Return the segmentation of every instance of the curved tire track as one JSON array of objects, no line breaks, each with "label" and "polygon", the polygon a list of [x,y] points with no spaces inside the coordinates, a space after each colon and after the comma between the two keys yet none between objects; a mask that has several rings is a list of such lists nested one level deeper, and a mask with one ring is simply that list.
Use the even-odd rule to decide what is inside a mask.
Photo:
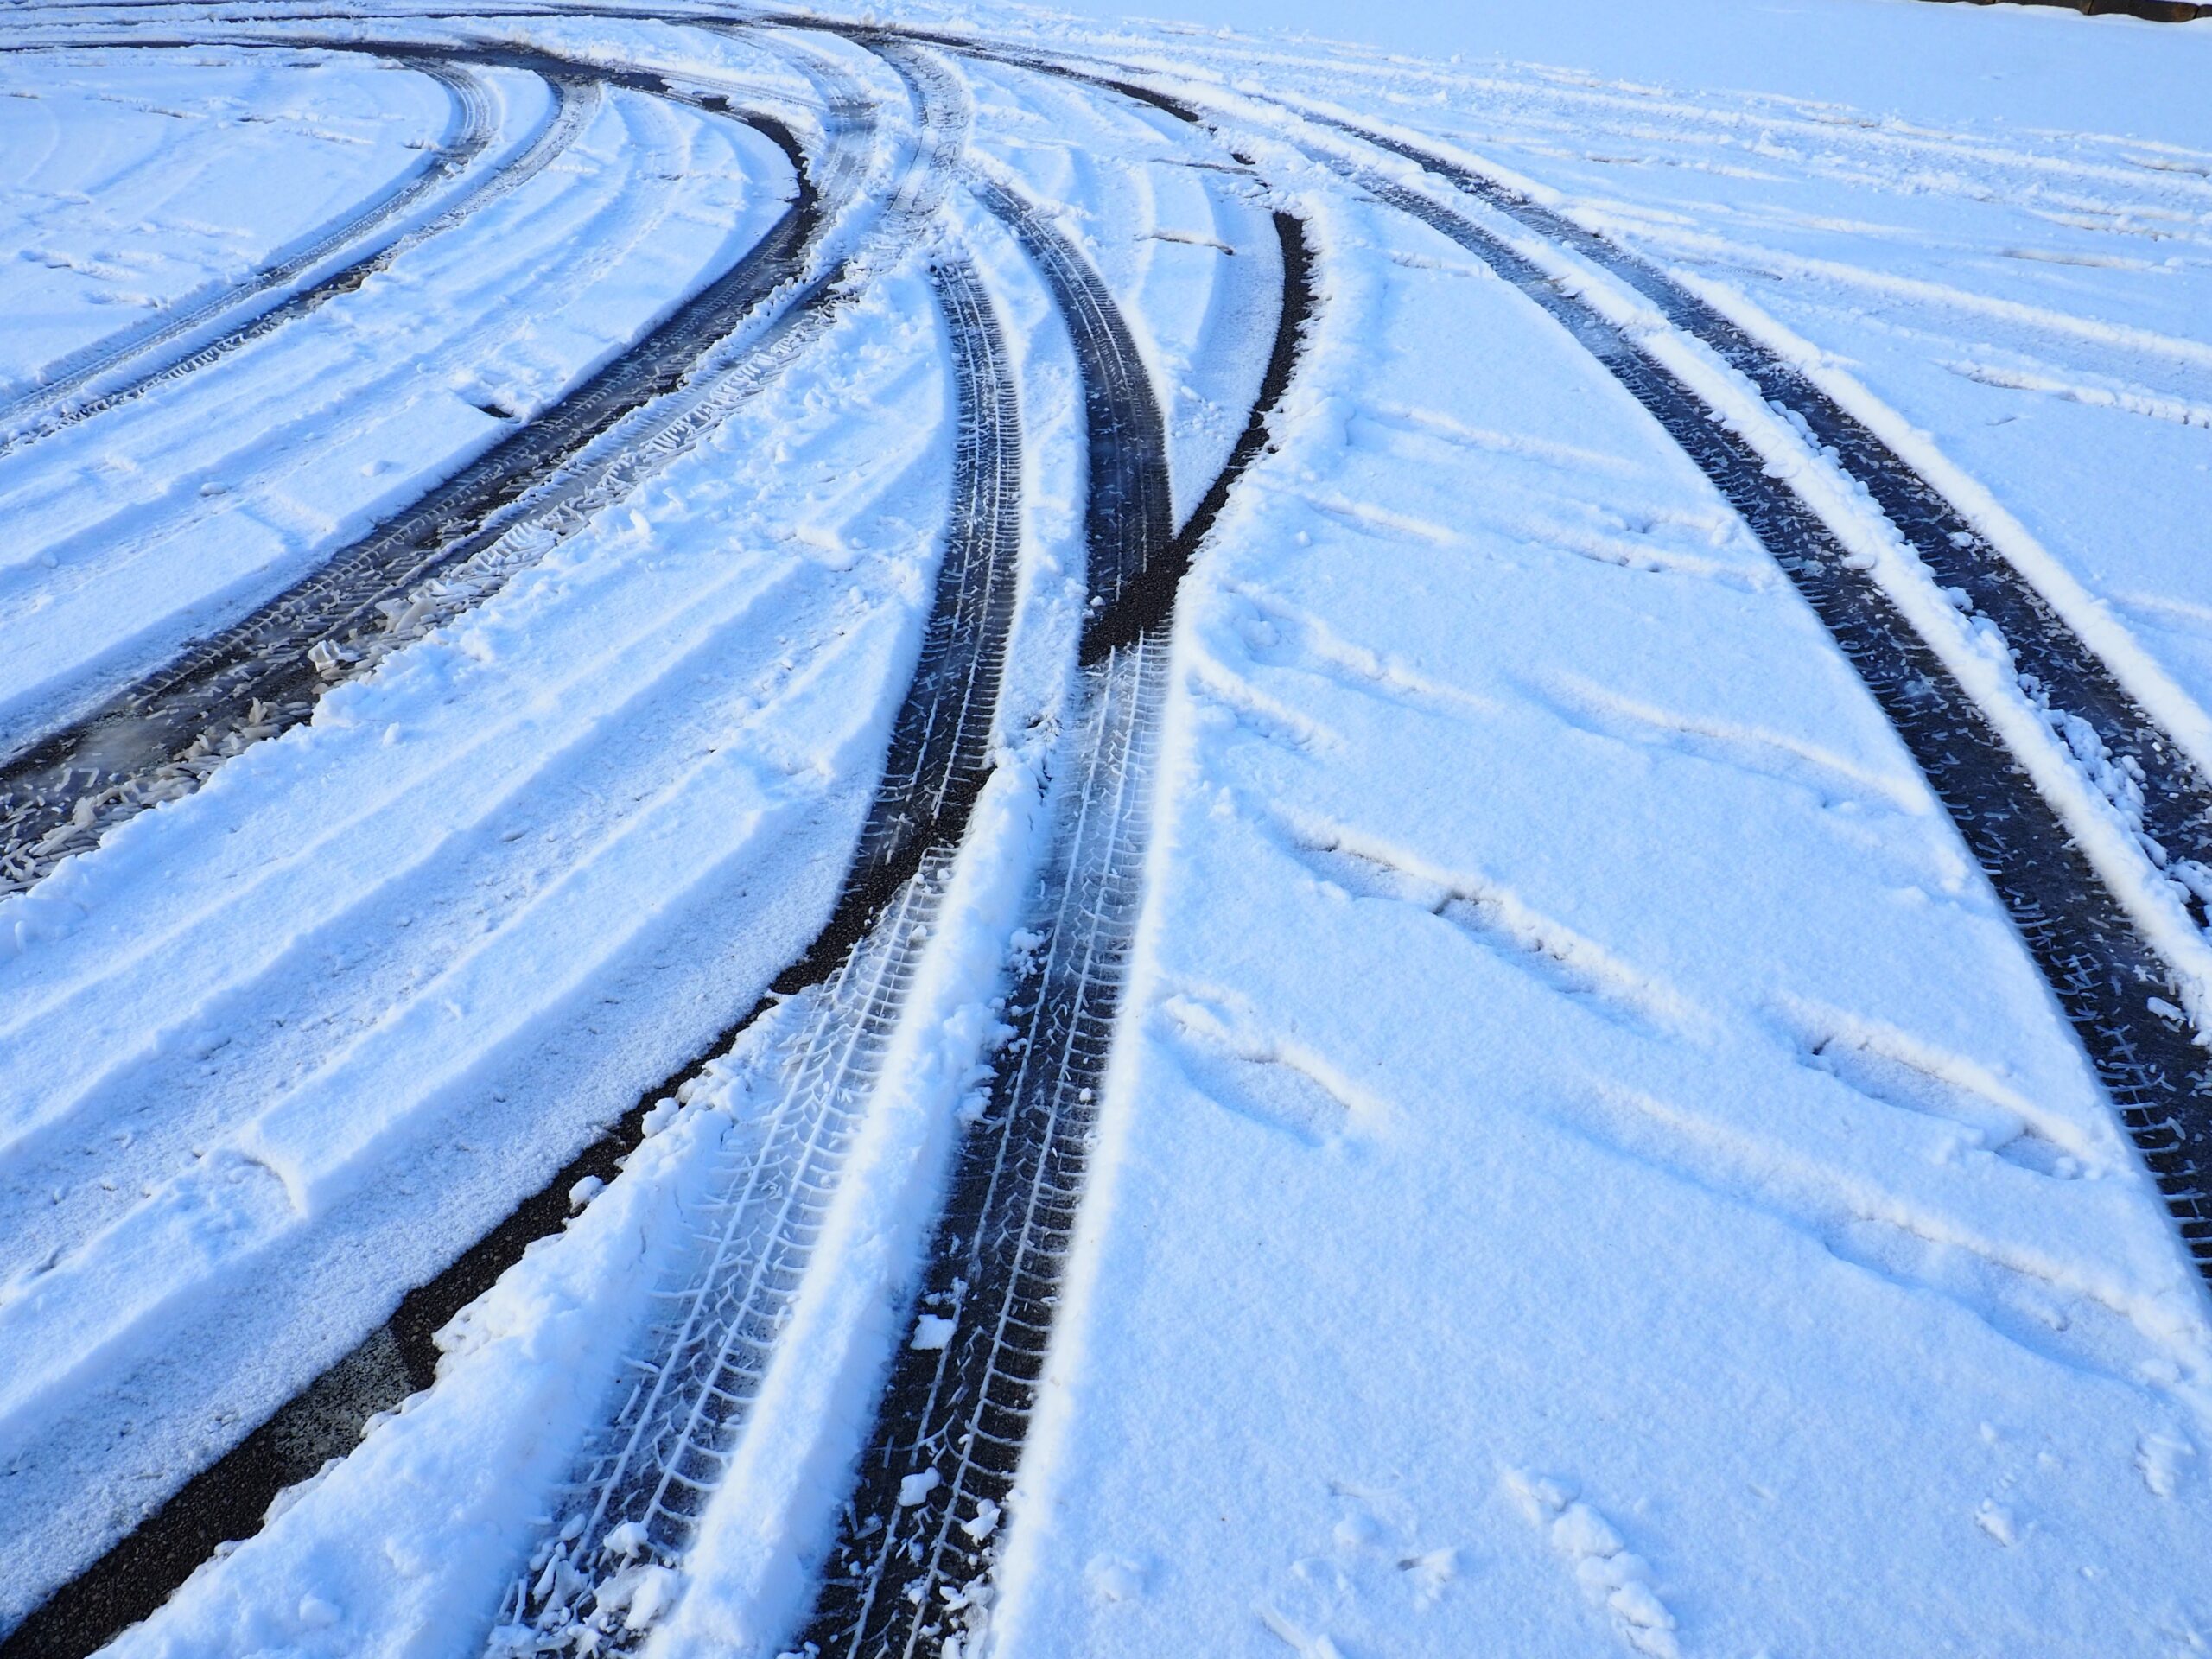
[{"label": "curved tire track", "polygon": [[[315,237],[306,247],[258,272],[246,282],[217,291],[122,336],[99,340],[48,366],[39,385],[0,407],[0,432],[8,435],[1,453],[82,416],[69,407],[71,398],[134,363],[178,345],[224,317],[291,283],[349,246],[365,241],[401,218],[429,194],[466,172],[489,146],[495,134],[487,89],[467,66],[392,53],[391,59],[440,81],[453,102],[453,119],[447,131],[416,168],[347,219]],[[102,404],[136,391],[133,383],[108,389]],[[62,416],[49,425],[39,420],[52,410]],[[158,365],[143,371],[143,379],[160,372]]]},{"label": "curved tire track", "polygon": [[[1020,199],[1001,189],[987,195],[1067,307],[1084,388],[1092,479],[1091,556],[1115,596],[1086,620],[1084,710],[1041,901],[1027,925],[1044,942],[1020,964],[1006,1014],[1015,1033],[1001,1051],[986,1109],[962,1140],[909,1322],[895,1355],[813,1608],[791,1650],[824,1658],[935,1651],[987,1623],[992,1572],[1037,1395],[1141,907],[1153,775],[1176,587],[1235,485],[1266,444],[1268,424],[1289,387],[1313,300],[1310,254],[1301,223],[1278,212],[1285,289],[1274,346],[1257,401],[1230,460],[1179,537],[1164,532],[1165,434],[1141,363],[1096,274]],[[951,1334],[920,1340],[922,1319],[951,1321]]]},{"label": "curved tire track", "polygon": [[1325,124],[1421,167],[1446,183],[1620,278],[1753,385],[1762,399],[1792,420],[1869,496],[1942,586],[1969,595],[1972,612],[1994,623],[2014,655],[2022,676],[2050,709],[2088,722],[2112,759],[2140,770],[2144,830],[2162,849],[2212,869],[2212,781],[2032,585],[1957,507],[1880,438],[1805,374],[1650,263],[1565,216],[1489,178],[1410,143],[1333,120]]},{"label": "curved tire track", "polygon": [[[2201,1275],[2212,1284],[2212,1064],[2186,1020],[2166,1012],[2183,1001],[2170,968],[2137,926],[1986,714],[1870,573],[1859,568],[1825,522],[1790,487],[1769,475],[1764,458],[1693,391],[1622,329],[1478,222],[1424,194],[1368,170],[1322,156],[1381,201],[1433,227],[1515,286],[1566,328],[1662,427],[1734,507],[1820,619],[1901,738],[1991,884],[2064,1013],[2157,1184]],[[2079,658],[2085,684],[2102,666],[2051,617],[2048,626]],[[1884,487],[1914,496],[1933,489],[1891,479]],[[1942,522],[1931,505],[1916,523]]]},{"label": "curved tire track", "polygon": [[[862,837],[872,855],[858,858],[823,935],[766,998],[736,1019],[701,1055],[646,1094],[620,1121],[439,1275],[407,1294],[391,1319],[214,1463],[194,1475],[139,1527],[48,1599],[0,1646],[0,1656],[87,1654],[149,1613],[222,1542],[257,1532],[271,1499],[356,1444],[363,1423],[435,1381],[437,1332],[519,1258],[529,1243],[558,1230],[569,1217],[569,1190],[586,1177],[611,1180],[643,1135],[643,1118],[655,1102],[683,1090],[774,999],[828,980],[874,935],[898,943],[924,919],[982,783],[1013,605],[1020,528],[1019,416],[1004,341],[980,284],[962,259],[943,258],[931,275],[957,347],[954,365],[962,421],[946,556],[912,690],[900,707],[879,798]],[[950,167],[943,105],[931,103],[921,111],[922,140],[887,239],[903,246],[934,212],[934,184]],[[850,268],[867,264],[862,254],[810,282],[750,349],[740,372],[776,359],[836,302]],[[896,1012],[895,1001],[874,1003],[879,1027],[850,1054],[838,1078],[850,1082]],[[601,486],[615,494],[629,486],[610,464]],[[880,985],[862,966],[846,976],[853,986]],[[880,918],[895,909],[906,925],[883,930]],[[565,512],[580,519],[588,507],[564,496]],[[613,71],[626,85],[659,78]],[[849,100],[837,106],[847,123],[856,113]]]},{"label": "curved tire track", "polygon": [[67,401],[46,411],[28,426],[0,440],[0,457],[182,380],[308,315],[341,294],[352,292],[409,251],[455,227],[532,180],[570,146],[598,107],[602,83],[594,78],[558,67],[547,75],[556,104],[552,114],[522,152],[505,166],[477,179],[432,219],[293,294],[279,304],[191,352],[183,359],[149,370],[124,385],[87,399]]},{"label": "curved tire track", "polygon": [[[325,562],[308,578],[0,766],[0,894],[31,886],[113,824],[149,805],[189,793],[226,759],[308,718],[326,686],[365,670],[394,642],[450,618],[553,543],[646,461],[677,453],[721,416],[717,386],[685,384],[732,337],[748,334],[767,358],[796,317],[829,304],[844,267],[808,280],[825,215],[795,139],[772,117],[749,120],[791,158],[799,194],[756,245],[633,346],[423,499]],[[446,574],[464,576],[448,592],[423,593],[424,583]],[[586,454],[598,439],[613,437],[613,453]]]},{"label": "curved tire track", "polygon": [[[665,1273],[658,1294],[664,1309],[633,1363],[636,1379],[589,1445],[524,1577],[511,1587],[490,1646],[493,1655],[627,1652],[643,1637],[623,1622],[636,1567],[679,1564],[756,1395],[924,950],[973,806],[992,770],[989,751],[1013,613],[1020,535],[1019,399],[1004,335],[980,281],[963,258],[944,258],[931,274],[952,352],[959,416],[950,525],[919,662],[896,720],[885,770],[835,912],[813,948],[780,982],[798,1023],[766,1060],[777,1076],[721,1160],[717,1201],[693,1244]],[[825,977],[809,965],[834,957]]]}]

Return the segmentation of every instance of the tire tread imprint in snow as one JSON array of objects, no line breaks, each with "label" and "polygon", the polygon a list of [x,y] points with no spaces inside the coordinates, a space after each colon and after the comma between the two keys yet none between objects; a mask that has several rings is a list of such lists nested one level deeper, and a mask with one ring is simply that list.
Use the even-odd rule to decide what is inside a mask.
[{"label": "tire tread imprint in snow", "polygon": [[[758,243],[645,337],[447,481],[326,562],[305,580],[0,766],[0,893],[28,888],[120,819],[192,791],[226,758],[308,718],[322,690],[372,667],[390,647],[464,611],[635,481],[635,473],[679,452],[718,422],[728,402],[800,336],[794,324],[818,315],[842,294],[845,265],[802,282],[824,213],[791,134],[771,117],[747,118],[792,157],[800,194]],[[746,332],[751,351],[687,385],[720,344]]]},{"label": "tire tread imprint in snow", "polygon": [[[1810,506],[1767,472],[1764,458],[1685,385],[1591,305],[1478,223],[1412,188],[1325,156],[1383,203],[1430,226],[1487,264],[1560,323],[1654,417],[1730,502],[1817,615],[1901,738],[1988,880],[2083,1047],[2160,1192],[2201,1276],[2212,1281],[2212,1060],[2176,1008],[2183,1000],[2168,966],[2139,930],[1984,711]],[[2031,619],[2038,650],[2064,658],[2086,696],[2124,697],[2105,668],[2042,602],[2017,595],[2017,614]],[[1891,500],[1912,503],[1906,533],[1940,523],[1932,487],[1917,480],[1882,484]],[[2171,810],[2191,823],[2194,772],[2171,747]],[[1985,567],[1980,585],[2004,588],[2009,579]]]},{"label": "tire tread imprint in snow", "polygon": [[[766,1053],[751,1058],[753,1104],[721,1152],[715,1198],[655,1294],[664,1306],[605,1427],[594,1434],[541,1544],[503,1604],[489,1650],[504,1656],[569,1649],[615,1654],[634,1646],[621,1596],[600,1597],[610,1581],[626,1590],[640,1569],[680,1562],[760,1384],[900,1014],[975,804],[991,770],[991,745],[1014,608],[1021,532],[1020,404],[1006,340],[979,277],[963,257],[939,256],[931,277],[951,350],[957,417],[951,512],[933,605],[913,678],[895,719],[884,771],[836,911],[812,950],[781,980],[797,1030],[775,1033]],[[794,984],[834,951],[828,976]]]},{"label": "tire tread imprint in snow", "polygon": [[223,317],[289,284],[347,247],[385,230],[435,191],[466,173],[491,143],[498,130],[486,85],[467,65],[395,52],[389,59],[437,80],[448,94],[452,112],[447,130],[422,151],[422,158],[355,212],[313,236],[304,246],[264,267],[246,280],[168,308],[141,327],[91,342],[47,367],[37,384],[0,407],[0,434],[7,434],[10,446],[47,411],[67,407],[73,396],[131,363],[175,345]]},{"label": "tire tread imprint in snow", "polygon": [[[1277,212],[1285,284],[1275,341],[1246,430],[1179,537],[1151,504],[1167,499],[1164,423],[1127,327],[1077,327],[1077,315],[1115,316],[1102,280],[1017,194],[1002,188],[982,194],[1022,242],[1069,316],[1084,389],[1092,493],[1121,517],[1089,518],[1091,549],[1116,597],[1088,615],[1082,646],[1084,699],[1069,775],[1057,791],[1058,830],[1029,931],[1039,942],[1019,963],[1004,1016],[1014,1033],[1000,1053],[985,1108],[961,1140],[913,1307],[893,1358],[811,1611],[788,1651],[821,1659],[944,1652],[988,1622],[992,1573],[1044,1370],[1141,905],[1160,712],[1166,695],[1173,602],[1181,577],[1238,480],[1265,446],[1269,422],[1287,391],[1313,303],[1310,258],[1302,225]],[[922,1319],[952,1321],[944,1341],[919,1343]],[[1134,396],[1150,408],[1112,407],[1114,396]]]}]

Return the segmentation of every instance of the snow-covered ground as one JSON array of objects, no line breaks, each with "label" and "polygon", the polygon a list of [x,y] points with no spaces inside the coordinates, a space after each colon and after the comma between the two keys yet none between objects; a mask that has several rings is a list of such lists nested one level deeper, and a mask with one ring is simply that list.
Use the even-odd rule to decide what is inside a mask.
[{"label": "snow-covered ground", "polygon": [[222,289],[291,251],[327,221],[346,216],[401,182],[454,121],[445,88],[434,79],[375,60],[204,50],[190,53],[44,54],[6,60],[0,121],[10,167],[0,190],[13,257],[0,271],[0,297],[10,322],[0,354],[0,385],[13,393],[74,352],[144,323],[207,289]]},{"label": "snow-covered ground", "polygon": [[[1734,320],[1947,498],[2186,768],[2212,772],[2212,31],[2005,8],[1185,2],[1172,20],[902,3],[864,15],[925,38],[671,6],[659,19],[312,4],[0,10],[0,736],[13,758],[238,623],[511,435],[553,428],[818,195],[788,283],[485,524],[499,575],[417,626],[403,601],[308,719],[250,716],[175,798],[0,899],[0,1625],[59,1649],[113,1633],[35,1612],[641,1104],[643,1141],[440,1334],[433,1386],[401,1370],[353,1450],[145,1593],[126,1654],[741,1653],[820,1637],[887,1468],[894,1516],[935,1527],[916,1610],[862,1615],[837,1653],[1368,1655],[2186,1654],[2212,1646],[2212,1319],[2173,1215],[2004,874],[1769,546],[1640,398],[1631,346],[1715,409],[1925,640],[2162,965],[2129,983],[2173,1030],[2212,1015],[2212,958],[2183,887],[2136,832],[2143,779],[2024,685],[1874,504],[1794,424],[1605,270],[1331,121],[1442,152],[1642,257]],[[1088,835],[1130,862],[1073,901],[1110,923],[1114,880],[1141,895],[1125,963],[1082,978],[1113,1017],[1039,1189],[1080,1194],[1020,1314],[1050,1321],[1003,1486],[950,1437],[889,1445],[884,1382],[986,1337],[937,1217],[1023,1095]],[[941,565],[997,512],[1017,548],[986,744],[848,964],[882,804],[942,644]],[[578,1510],[640,1381],[743,1281],[680,1503]],[[1624,333],[1569,327],[1512,272],[1406,210],[1405,189],[1531,259]],[[1189,571],[1152,618],[1104,562],[1140,543]],[[362,260],[359,282],[250,332],[262,311]]]}]

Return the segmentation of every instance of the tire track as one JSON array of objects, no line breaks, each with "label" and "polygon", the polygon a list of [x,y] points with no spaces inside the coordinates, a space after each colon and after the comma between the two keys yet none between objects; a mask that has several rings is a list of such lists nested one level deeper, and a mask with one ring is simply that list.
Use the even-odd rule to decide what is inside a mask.
[{"label": "tire track", "polygon": [[844,264],[812,276],[826,215],[796,139],[772,116],[747,118],[791,159],[799,194],[759,243],[645,337],[421,500],[327,560],[307,579],[0,766],[0,893],[27,888],[115,823],[152,804],[189,793],[226,759],[307,719],[327,686],[367,671],[390,650],[467,608],[671,455],[681,452],[811,336],[798,324],[830,305],[848,273]]},{"label": "tire track", "polygon": [[1002,1051],[986,1109],[962,1141],[908,1325],[894,1357],[812,1610],[791,1650],[819,1656],[949,1651],[988,1624],[992,1572],[1037,1395],[1141,903],[1151,794],[1176,586],[1237,480],[1258,454],[1292,378],[1314,296],[1303,225],[1278,212],[1285,289],[1271,359],[1244,433],[1179,537],[1162,531],[1166,467],[1163,426],[1141,361],[1097,275],[1018,196],[1000,188],[986,194],[1066,307],[1084,387],[1091,475],[1090,554],[1115,597],[1088,615],[1082,644],[1084,712],[1041,899],[1027,926],[1043,943],[1020,962],[1006,1016],[1015,1033]]},{"label": "tire track", "polygon": [[[1003,338],[981,284],[963,258],[944,257],[932,267],[931,279],[956,346],[954,370],[962,416],[947,550],[912,690],[900,704],[880,792],[862,836],[874,856],[856,861],[830,919],[808,953],[698,1056],[659,1084],[442,1274],[404,1295],[393,1316],[215,1462],[197,1473],[130,1534],[53,1594],[0,1645],[0,1659],[90,1653],[149,1613],[224,1541],[253,1535],[276,1496],[353,1447],[366,1420],[435,1382],[438,1332],[516,1262],[532,1241],[558,1231],[569,1217],[569,1190],[588,1177],[610,1181],[642,1137],[647,1111],[688,1088],[779,996],[802,994],[839,974],[872,938],[909,965],[925,941],[907,937],[926,923],[986,772],[1015,583],[1020,530],[1019,409]],[[772,339],[747,360],[787,355],[835,302],[848,272],[906,252],[936,216],[938,188],[965,137],[941,99],[921,105],[921,142],[874,243],[810,284]],[[815,1098],[834,1103],[850,1091],[887,1033],[902,979],[884,980],[880,950],[810,999],[825,1007]],[[874,1007],[874,1023],[828,1015]],[[849,121],[858,111],[849,97],[831,104]]]},{"label": "tire track", "polygon": [[[1942,587],[1968,596],[1967,612],[1993,623],[2015,657],[2024,687],[2053,714],[2087,721],[2109,761],[2133,774],[2140,787],[2138,810],[2152,861],[2162,868],[2179,858],[2202,870],[2205,887],[2212,892],[2212,781],[2042,594],[1948,499],[1808,376],[1647,260],[1517,192],[1420,147],[1331,118],[1322,124],[1416,164],[1459,191],[1574,251],[1629,284],[1675,326],[1709,347],[1866,492]],[[2189,900],[2201,925],[2206,919],[2204,896],[2192,890]]]},{"label": "tire track", "polygon": [[[486,86],[468,67],[433,59],[400,56],[393,60],[440,81],[453,102],[453,118],[446,132],[417,168],[349,218],[315,238],[308,245],[239,284],[218,291],[121,337],[97,340],[48,366],[39,385],[0,406],[0,432],[7,435],[0,454],[82,416],[67,408],[73,397],[139,360],[186,340],[221,317],[293,283],[344,249],[369,238],[408,213],[430,194],[466,172],[490,145],[496,130]],[[133,390],[133,385],[108,390],[108,398]],[[39,419],[51,410],[61,413],[50,425]]]},{"label": "tire track", "polygon": [[1758,450],[1635,340],[1478,222],[1406,186],[1324,154],[1319,158],[1386,205],[1433,227],[1514,285],[1567,330],[1654,417],[1729,501],[1818,616],[1897,731],[1988,880],[2065,1014],[2157,1184],[2200,1274],[2212,1284],[2212,1198],[2205,1179],[2212,1163],[2212,1066],[2178,1008],[2183,1000],[2170,968],[2136,925],[1983,710],[1867,570],[1860,569],[1824,521],[1788,486],[1770,477]]},{"label": "tire track", "polygon": [[960,414],[950,527],[919,664],[896,720],[884,772],[836,910],[813,948],[779,981],[792,1024],[756,1066],[769,1076],[712,1185],[723,1195],[654,1292],[666,1307],[632,1364],[638,1377],[586,1451],[524,1576],[511,1586],[488,1649],[495,1655],[629,1652],[644,1636],[626,1623],[641,1575],[680,1564],[757,1393],[923,954],[975,802],[992,770],[989,750],[1013,613],[1020,532],[1020,405],[1003,334],[979,279],[963,258],[944,258],[932,270],[933,284],[950,343]]},{"label": "tire track", "polygon": [[[405,930],[406,948],[350,958],[342,991],[327,1002],[292,995],[283,1030],[246,1046],[244,1059],[219,1068],[156,1062],[149,1069],[54,1079],[36,1093],[60,1109],[39,1111],[36,1127],[14,1140],[8,1177],[0,1182],[0,1239],[7,1239],[10,1208],[35,1210],[39,1225],[0,1246],[0,1279],[15,1265],[68,1256],[96,1230],[137,1207],[146,1187],[167,1179],[188,1146],[202,1144],[288,1092],[301,1067],[311,1071],[332,1039],[326,1016],[361,1023],[393,1013],[420,991],[414,976],[468,950],[480,930],[513,924],[522,912],[464,895],[486,873],[466,856],[441,868],[442,879],[416,890],[416,903],[441,910],[447,900],[463,904],[472,918],[464,931],[448,932],[429,919]],[[949,807],[944,764],[948,742],[981,742],[972,720],[938,718],[926,745],[901,733],[891,753],[919,804],[909,804],[904,819],[926,827]],[[120,1109],[140,1125],[128,1146],[115,1152],[102,1184],[83,1182],[67,1144],[87,1116]],[[576,524],[636,486],[635,469],[665,459],[649,449],[622,452],[614,475],[587,500],[569,501],[563,518]],[[481,561],[435,580],[436,596],[448,613],[461,602],[463,577],[480,594],[506,575],[505,550],[495,547]],[[588,797],[633,803],[660,786],[648,760],[635,772],[601,763]],[[712,736],[690,726],[690,710],[664,709],[654,722],[662,738],[712,745]],[[516,858],[517,848],[486,867],[532,872],[519,886],[535,887],[569,866]],[[912,860],[877,833],[878,861],[895,865],[884,897],[912,870]],[[428,624],[401,618],[377,643],[386,650],[419,634]],[[788,358],[788,339],[748,359],[747,385],[763,378],[766,361]],[[950,672],[959,665],[939,661],[933,635],[924,672]],[[821,977],[803,973],[785,976],[790,990]],[[535,556],[536,536],[518,548],[519,557]],[[69,1197],[48,1203],[48,1185]],[[226,995],[234,995],[245,982],[231,979]],[[542,772],[537,785],[561,791]]]},{"label": "tire track", "polygon": [[340,295],[353,291],[404,253],[453,229],[528,182],[567,150],[598,110],[604,87],[599,79],[556,67],[546,76],[555,97],[556,109],[524,150],[505,167],[479,178],[434,219],[289,296],[275,308],[227,332],[176,361],[151,370],[111,391],[48,409],[30,424],[0,438],[0,458],[83,422],[184,380],[315,311]]}]

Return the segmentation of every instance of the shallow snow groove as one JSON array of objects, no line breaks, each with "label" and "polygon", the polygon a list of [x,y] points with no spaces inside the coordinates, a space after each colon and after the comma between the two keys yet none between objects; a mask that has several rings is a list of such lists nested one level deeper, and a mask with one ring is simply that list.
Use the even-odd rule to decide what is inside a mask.
[{"label": "shallow snow groove", "polygon": [[[321,233],[304,247],[229,289],[219,290],[117,338],[101,340],[46,367],[38,387],[0,406],[0,454],[40,431],[41,417],[57,410],[69,421],[90,411],[68,407],[76,394],[92,390],[143,359],[152,359],[273,291],[295,283],[342,251],[389,227],[435,191],[466,173],[490,144],[497,131],[487,87],[467,66],[426,58],[401,59],[406,67],[432,76],[446,87],[453,105],[453,122],[418,168],[348,219]],[[157,361],[140,372],[144,378],[164,366]],[[110,387],[104,395],[111,399],[126,388]]]}]

